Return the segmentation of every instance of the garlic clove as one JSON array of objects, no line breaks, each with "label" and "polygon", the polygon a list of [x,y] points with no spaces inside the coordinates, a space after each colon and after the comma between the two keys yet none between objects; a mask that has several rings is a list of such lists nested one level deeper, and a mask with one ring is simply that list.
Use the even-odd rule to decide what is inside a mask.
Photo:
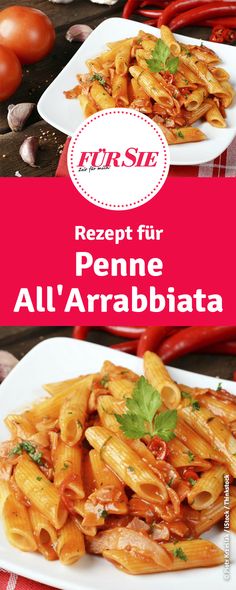
[{"label": "garlic clove", "polygon": [[0,350],[0,383],[5,379],[10,372],[18,362],[18,361],[15,356],[8,352],[3,350]]},{"label": "garlic clove", "polygon": [[24,162],[32,167],[37,167],[36,164],[36,158],[39,145],[39,141],[37,137],[31,136],[26,138],[23,142],[20,147],[19,153],[21,157]]},{"label": "garlic clove", "polygon": [[74,41],[83,43],[91,33],[92,31],[91,27],[85,24],[76,24],[71,26],[68,30],[66,34],[66,39],[71,42]]},{"label": "garlic clove", "polygon": [[7,118],[8,124],[11,130],[15,132],[20,131],[22,130],[27,120],[31,114],[35,106],[35,103],[20,103],[16,105],[12,104],[8,106],[8,111]]}]

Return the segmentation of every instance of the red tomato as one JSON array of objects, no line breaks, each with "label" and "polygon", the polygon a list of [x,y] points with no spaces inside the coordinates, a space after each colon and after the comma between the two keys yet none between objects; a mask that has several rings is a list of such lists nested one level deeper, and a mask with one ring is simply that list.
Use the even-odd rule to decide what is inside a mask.
[{"label": "red tomato", "polygon": [[4,46],[0,45],[0,101],[3,101],[10,97],[16,90],[20,84],[22,79],[22,70],[21,65],[18,59],[15,54],[11,50]]},{"label": "red tomato", "polygon": [[190,467],[183,470],[182,478],[187,481],[192,480],[197,481],[199,478],[198,474],[196,472],[193,468]]},{"label": "red tomato", "polygon": [[55,39],[55,31],[52,23],[48,17],[40,10],[22,6],[12,6],[5,9],[0,12],[0,44],[13,50],[18,57],[22,64],[28,64],[37,62],[46,56],[52,49]]},{"label": "red tomato", "polygon": [[156,459],[163,460],[166,458],[167,452],[167,446],[166,442],[161,439],[158,436],[154,436],[149,443],[148,446],[149,449],[155,457]]}]

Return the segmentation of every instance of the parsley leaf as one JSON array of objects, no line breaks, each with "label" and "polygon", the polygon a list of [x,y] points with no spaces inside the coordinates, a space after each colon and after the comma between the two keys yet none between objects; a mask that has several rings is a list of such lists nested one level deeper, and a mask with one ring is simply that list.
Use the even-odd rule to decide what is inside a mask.
[{"label": "parsley leaf", "polygon": [[136,439],[140,438],[148,433],[145,428],[145,423],[142,417],[135,414],[130,414],[128,413],[123,415],[119,415],[115,414],[116,420],[120,424],[122,432],[124,433],[127,438]]},{"label": "parsley leaf", "polygon": [[188,480],[188,481],[193,487],[196,483],[196,480],[193,478],[189,477]]},{"label": "parsley leaf", "polygon": [[165,412],[163,412],[156,416],[154,422],[154,428],[155,430],[154,435],[156,435],[166,442],[168,442],[174,437],[173,432],[176,426],[177,422],[177,411],[175,410],[168,410]]},{"label": "parsley leaf", "polygon": [[106,519],[106,518],[108,515],[108,513],[106,509],[102,509],[99,513],[100,517]]},{"label": "parsley leaf", "polygon": [[192,410],[194,411],[198,410],[196,411],[200,410],[200,405],[198,401],[197,400],[193,400],[191,403],[192,407]]},{"label": "parsley leaf", "polygon": [[107,385],[109,381],[109,375],[105,374],[101,380],[100,383],[102,387],[107,387]]},{"label": "parsley leaf", "polygon": [[163,71],[168,71],[172,74],[175,74],[177,70],[179,61],[178,57],[170,56],[170,50],[168,46],[160,39],[158,39],[153,50],[151,58],[147,60],[147,64],[151,72],[155,73]]},{"label": "parsley leaf", "polygon": [[183,399],[188,399],[189,401],[193,411],[200,410],[200,405],[197,399],[196,401],[189,393],[183,391],[182,390],[181,395]]},{"label": "parsley leaf", "polygon": [[173,552],[174,557],[176,557],[184,561],[188,561],[186,560],[188,559],[186,555],[181,547],[178,547],[174,549]]},{"label": "parsley leaf", "polygon": [[97,81],[103,86],[105,86],[106,82],[104,78],[101,74],[97,73],[95,73],[91,76],[90,80],[91,82],[96,81]]},{"label": "parsley leaf", "polygon": [[221,391],[222,389],[222,384],[223,383],[219,382],[217,387],[216,390],[217,391]]},{"label": "parsley leaf", "polygon": [[187,452],[190,462],[191,460],[191,462],[194,461],[195,457],[193,453],[190,451]]},{"label": "parsley leaf", "polygon": [[141,377],[135,385],[132,397],[126,400],[126,413],[121,415],[115,414],[116,419],[120,426],[122,431],[127,438],[136,439],[149,435],[153,437],[157,435],[163,440],[167,442],[173,438],[177,420],[177,414],[176,410],[169,410],[160,414],[156,414],[160,407],[162,402],[159,392],[149,384],[145,378]]},{"label": "parsley leaf", "polygon": [[28,441],[23,441],[17,445],[12,450],[10,453],[10,456],[23,454],[21,452],[25,451],[33,461],[39,465],[43,465],[42,456],[43,456],[42,452],[37,451],[36,447],[33,444]]},{"label": "parsley leaf", "polygon": [[177,136],[181,138],[184,138],[184,135],[182,131],[177,131]]}]

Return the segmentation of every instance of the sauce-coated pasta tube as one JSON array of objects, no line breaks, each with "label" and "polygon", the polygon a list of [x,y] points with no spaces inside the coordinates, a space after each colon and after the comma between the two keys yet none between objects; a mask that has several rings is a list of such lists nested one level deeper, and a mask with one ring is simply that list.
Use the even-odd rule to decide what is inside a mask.
[{"label": "sauce-coated pasta tube", "polygon": [[147,71],[138,66],[132,66],[128,69],[131,74],[138,82],[148,95],[156,101],[156,102],[164,107],[169,107],[173,106],[173,100],[171,96],[165,89],[150,72]]},{"label": "sauce-coated pasta tube", "polygon": [[[192,453],[198,454],[201,458],[221,462],[223,462],[223,456],[219,452],[215,450],[213,446],[203,438],[192,428],[179,416],[175,430],[175,433],[178,439],[185,443]],[[201,396],[201,399],[205,396]]]},{"label": "sauce-coated pasta tube", "polygon": [[112,85],[112,96],[115,101],[117,107],[124,107],[128,106],[129,102],[128,97],[128,88],[127,79],[126,75],[116,74],[115,74],[113,78]]},{"label": "sauce-coated pasta tube", "polygon": [[55,549],[57,542],[57,534],[55,528],[51,524],[38,510],[31,506],[29,509],[29,515],[33,532],[35,538],[37,543],[37,547],[40,553],[48,560],[52,561],[58,559]]},{"label": "sauce-coated pasta tube", "polygon": [[96,104],[101,110],[109,108],[113,108],[116,106],[114,98],[111,96],[109,94],[105,89],[98,81],[94,81],[92,84],[91,89],[91,96],[92,98]]},{"label": "sauce-coated pasta tube", "polygon": [[108,389],[112,396],[118,400],[120,400],[124,399],[128,397],[131,397],[134,389],[134,383],[130,381],[127,379],[116,379],[118,380],[110,381],[108,384]]},{"label": "sauce-coated pasta tube", "polygon": [[115,57],[115,70],[117,75],[125,75],[128,71],[129,66],[130,62],[131,50],[131,42],[129,41],[120,46]]},{"label": "sauce-coated pasta tube", "polygon": [[83,535],[75,522],[70,519],[67,522],[60,531],[57,546],[57,551],[60,561],[65,565],[70,565],[80,560],[85,553],[85,548]]},{"label": "sauce-coated pasta tube", "polygon": [[76,498],[84,498],[85,493],[84,492],[81,474],[82,450],[79,446],[72,447],[67,445],[61,441],[58,442],[54,455],[54,485],[59,488],[63,483],[64,490],[70,490],[75,493]]},{"label": "sauce-coated pasta tube", "polygon": [[93,114],[97,112],[97,110],[95,104],[86,96],[81,94],[78,98],[79,98],[80,105],[84,115],[84,118],[87,118]]},{"label": "sauce-coated pasta tube", "polygon": [[207,89],[210,94],[218,95],[222,95],[226,94],[223,88],[219,82],[214,76],[212,72],[210,71],[205,63],[199,60],[198,60],[196,56],[192,54],[188,55],[187,53],[182,52],[180,56],[181,61],[193,71],[202,81],[206,85]]},{"label": "sauce-coated pasta tube", "polygon": [[[166,543],[162,545],[169,551],[173,552],[174,558],[172,565],[169,567],[163,568],[154,563],[151,559],[147,560],[138,559],[129,552],[120,550],[105,550],[102,555],[125,572],[135,575],[141,574],[156,573],[166,571],[171,571],[184,570],[199,567],[209,567],[219,565],[224,562],[224,554],[222,550],[217,547],[214,543],[203,539],[196,539],[198,540],[186,541],[182,541],[177,544],[171,543]],[[186,557],[183,559],[179,558],[177,551],[178,547],[182,550],[180,554]]]},{"label": "sauce-coated pasta tube", "polygon": [[145,467],[143,462],[137,454],[120,439],[110,431],[102,427],[91,427],[86,430],[86,438],[93,447],[100,452],[100,455],[106,464],[132,489],[143,498],[156,503],[166,503],[167,499],[167,494],[166,487],[154,474],[148,467]]},{"label": "sauce-coated pasta tube", "polygon": [[83,431],[86,418],[91,386],[91,376],[81,381],[75,389],[72,395],[65,400],[61,407],[59,419],[59,424],[61,432],[61,438],[63,442],[71,446],[73,446],[80,441]]},{"label": "sauce-coated pasta tube", "polygon": [[7,427],[11,433],[13,437],[14,438],[18,438],[16,437],[22,438],[27,440],[29,437],[36,433],[36,429],[35,427],[25,415],[11,414],[13,415],[8,415],[4,421]]},{"label": "sauce-coated pasta tube", "polygon": [[2,516],[6,535],[10,544],[22,551],[29,552],[33,552],[37,550],[37,545],[33,533],[27,509],[23,504],[19,503],[13,494],[10,494],[5,501],[2,512]]},{"label": "sauce-coated pasta tube", "polygon": [[215,127],[221,128],[225,128],[226,126],[226,122],[219,109],[216,104],[212,100],[211,103],[211,107],[206,113],[205,117],[208,123]]},{"label": "sauce-coated pasta tube", "polygon": [[161,33],[161,38],[164,43],[169,47],[170,51],[173,56],[179,56],[181,49],[180,45],[175,38],[172,32],[167,26],[163,25],[162,25],[160,29]]},{"label": "sauce-coated pasta tube", "polygon": [[224,481],[223,477],[225,473],[226,467],[218,465],[213,467],[202,475],[197,481],[193,487],[188,495],[188,501],[192,508],[196,510],[202,510],[208,508],[215,502],[222,492],[223,490]]},{"label": "sauce-coated pasta tube", "polygon": [[207,95],[207,90],[203,87],[199,87],[188,95],[184,102],[185,108],[189,111],[193,111],[200,107],[204,100]]},{"label": "sauce-coated pasta tube", "polygon": [[154,353],[147,351],[144,355],[144,372],[146,377],[152,386],[156,388],[159,392],[161,396],[163,402],[169,409],[173,409],[177,407],[179,403],[181,398],[181,394],[179,388],[176,384],[171,378],[169,374],[160,357],[159,357]]},{"label": "sauce-coated pasta tube", "polygon": [[67,518],[67,511],[62,501],[59,493],[55,486],[50,482],[39,468],[24,454],[19,460],[14,473],[16,482],[19,488],[33,506],[41,512],[50,522],[56,529],[61,529]]},{"label": "sauce-coated pasta tube", "polygon": [[159,124],[166,138],[169,145],[178,144],[201,141],[206,139],[206,135],[198,128],[192,127],[184,127],[176,129],[170,129],[161,124]]}]

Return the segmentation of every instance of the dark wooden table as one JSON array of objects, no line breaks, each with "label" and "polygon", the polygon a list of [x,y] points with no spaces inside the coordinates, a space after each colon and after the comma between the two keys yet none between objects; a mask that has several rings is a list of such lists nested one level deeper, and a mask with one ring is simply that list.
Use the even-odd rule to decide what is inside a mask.
[{"label": "dark wooden table", "polygon": [[[19,359],[23,357],[31,348],[41,341],[48,338],[62,336],[71,337],[72,331],[72,327],[0,327],[0,349],[7,350],[15,355]],[[217,377],[221,379],[225,378],[232,379],[233,373],[236,369],[236,358],[232,356],[201,354],[192,354],[172,362],[172,366],[200,373]],[[121,341],[118,338],[105,333],[97,329],[90,329],[88,340],[104,345],[108,345]]]},{"label": "dark wooden table", "polygon": [[[52,20],[56,29],[56,43],[53,51],[47,58],[36,64],[24,68],[24,76],[22,85],[11,99],[0,104],[0,176],[4,177],[13,176],[20,174],[25,177],[54,176],[58,160],[66,138],[64,134],[54,129],[44,121],[40,120],[36,109],[29,120],[27,126],[22,132],[14,133],[9,130],[6,117],[8,105],[12,103],[25,102],[37,102],[44,91],[70,59],[79,47],[78,43],[69,43],[65,38],[66,31],[74,23],[85,23],[94,28],[105,19],[114,16],[121,16],[124,1],[120,0],[116,5],[110,7],[92,3],[87,0],[75,0],[70,5],[55,4],[46,0],[0,0],[1,9],[15,4],[31,6],[43,10]],[[25,137],[32,135],[40,137],[40,150],[38,156],[39,168],[33,168],[23,163],[19,155],[19,148]],[[183,34],[207,38],[210,29],[190,27],[182,30]]]}]

